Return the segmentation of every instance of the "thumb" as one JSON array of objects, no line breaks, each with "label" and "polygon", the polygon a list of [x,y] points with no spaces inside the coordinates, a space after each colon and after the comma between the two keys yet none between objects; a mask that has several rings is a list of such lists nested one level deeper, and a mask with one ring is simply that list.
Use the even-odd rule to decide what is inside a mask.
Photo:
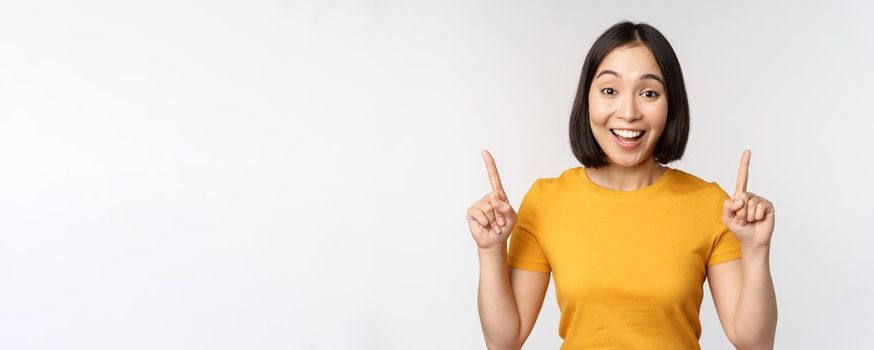
[{"label": "thumb", "polygon": [[743,201],[739,199],[726,199],[724,202],[724,207],[722,213],[723,221],[727,222],[731,221],[734,217],[736,212],[743,206]]},{"label": "thumb", "polygon": [[497,190],[498,198],[503,201],[508,201],[506,194],[503,190],[499,190],[498,192]]},{"label": "thumb", "polygon": [[512,207],[507,201],[503,200],[502,200],[497,203],[496,209],[500,212],[503,213],[509,213],[512,211]]}]

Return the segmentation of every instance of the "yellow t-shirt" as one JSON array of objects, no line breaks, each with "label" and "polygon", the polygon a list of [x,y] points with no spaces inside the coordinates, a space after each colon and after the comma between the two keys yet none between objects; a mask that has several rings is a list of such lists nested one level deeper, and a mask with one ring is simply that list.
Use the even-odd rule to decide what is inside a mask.
[{"label": "yellow t-shirt", "polygon": [[543,178],[536,180],[521,202],[517,223],[510,237],[508,263],[510,267],[534,271],[552,272],[560,311],[559,335],[564,341],[560,349],[698,349],[701,330],[699,315],[707,266],[742,257],[739,242],[721,221],[722,202],[730,196],[716,183],[705,181],[683,171],[669,167],[652,185],[633,191],[614,191],[599,186],[590,181],[583,167],[566,169],[558,178]]}]

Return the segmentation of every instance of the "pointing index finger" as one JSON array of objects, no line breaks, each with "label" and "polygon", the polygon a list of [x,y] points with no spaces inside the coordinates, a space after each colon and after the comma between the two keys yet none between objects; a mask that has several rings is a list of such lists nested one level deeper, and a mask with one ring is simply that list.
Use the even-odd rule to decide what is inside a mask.
[{"label": "pointing index finger", "polygon": [[486,165],[488,172],[490,183],[493,191],[497,192],[503,195],[504,191],[502,185],[495,162],[491,155],[487,150],[483,150],[482,155]]},{"label": "pointing index finger", "polygon": [[735,193],[735,197],[747,191],[748,176],[751,153],[750,149],[746,149],[743,154],[741,160],[739,168]]}]

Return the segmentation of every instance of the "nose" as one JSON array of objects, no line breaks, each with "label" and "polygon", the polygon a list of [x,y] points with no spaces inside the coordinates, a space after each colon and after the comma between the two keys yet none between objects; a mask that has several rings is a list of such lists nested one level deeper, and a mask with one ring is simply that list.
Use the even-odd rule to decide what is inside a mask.
[{"label": "nose", "polygon": [[620,109],[617,112],[618,117],[623,120],[629,123],[642,118],[642,116],[639,111],[636,105],[636,100],[634,94],[625,94],[628,95],[633,95],[631,96],[626,96],[621,103]]}]

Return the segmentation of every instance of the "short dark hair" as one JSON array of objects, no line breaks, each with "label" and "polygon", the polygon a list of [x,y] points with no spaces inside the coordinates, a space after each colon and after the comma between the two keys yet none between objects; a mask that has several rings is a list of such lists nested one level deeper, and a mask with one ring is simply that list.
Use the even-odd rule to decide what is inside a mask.
[{"label": "short dark hair", "polygon": [[569,123],[570,143],[575,157],[586,167],[597,168],[607,164],[606,155],[597,142],[592,132],[589,120],[589,105],[588,96],[597,68],[608,53],[616,47],[643,44],[651,50],[663,75],[668,103],[668,112],[665,128],[653,152],[657,162],[664,164],[680,159],[684,152],[689,132],[689,106],[680,64],[672,47],[665,37],[653,27],[644,23],[637,24],[627,21],[622,21],[609,28],[594,42],[585,59],[576,96],[574,101]]}]

